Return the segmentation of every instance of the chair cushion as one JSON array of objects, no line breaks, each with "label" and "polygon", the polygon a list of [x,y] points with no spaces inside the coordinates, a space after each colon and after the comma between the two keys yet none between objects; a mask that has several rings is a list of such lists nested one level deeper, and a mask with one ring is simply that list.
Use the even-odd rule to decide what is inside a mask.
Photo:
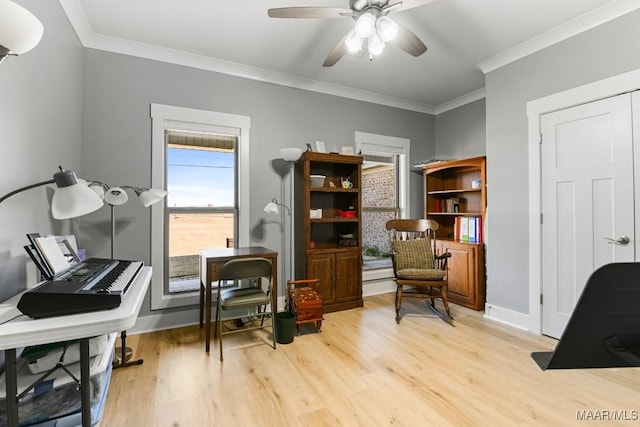
[{"label": "chair cushion", "polygon": [[260,289],[254,288],[235,288],[222,291],[220,294],[220,301],[223,310],[229,310],[255,306],[265,305],[271,302],[270,297],[265,292]]},{"label": "chair cushion", "polygon": [[414,280],[443,280],[445,273],[445,270],[433,269],[409,268],[405,268],[407,269],[398,270],[396,274],[397,278],[401,279]]},{"label": "chair cushion", "polygon": [[396,266],[397,271],[407,269],[434,269],[435,263],[431,245],[431,238],[419,238],[421,239],[401,240],[393,240],[393,248]]}]

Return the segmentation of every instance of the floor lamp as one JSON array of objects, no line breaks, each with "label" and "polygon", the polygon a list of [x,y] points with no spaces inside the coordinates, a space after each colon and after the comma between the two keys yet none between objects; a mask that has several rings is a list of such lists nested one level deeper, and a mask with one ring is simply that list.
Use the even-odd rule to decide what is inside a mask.
[{"label": "floor lamp", "polygon": [[[120,206],[125,204],[129,198],[126,189],[133,190],[144,207],[148,207],[160,201],[167,195],[166,191],[158,189],[127,186],[112,187],[100,182],[94,181],[88,183],[89,188],[92,190],[110,206],[111,222],[111,259],[114,259],[115,249],[116,226],[115,215],[115,206]],[[132,356],[132,349],[126,346],[126,331],[121,331],[121,347],[116,347],[116,354],[120,353],[120,362],[114,360],[113,367],[116,368],[142,364],[144,360],[140,359],[133,361],[129,361]]]},{"label": "floor lamp", "polygon": [[[285,148],[280,150],[280,153],[283,159],[289,163],[289,169],[286,175],[282,178],[281,185],[281,197],[284,198],[284,182],[287,175],[290,175],[296,162],[302,154],[303,150],[298,148]],[[275,214],[279,213],[279,206],[283,207],[286,211],[287,216],[289,216],[289,243],[292,248],[294,246],[291,244],[293,237],[293,231],[291,214],[291,210],[286,204],[278,202],[277,198],[273,198],[272,201],[267,204],[264,209],[265,212]],[[281,214],[282,226],[281,246],[283,263],[283,267],[282,271],[285,272],[285,262],[287,261],[286,236],[284,231],[285,213],[284,210]],[[290,259],[290,268],[288,273],[283,275],[283,290],[286,285],[288,279],[294,279],[291,272],[292,268],[292,263]],[[290,187],[289,198],[291,204],[293,191]],[[293,180],[293,176],[290,182],[292,188]]]}]

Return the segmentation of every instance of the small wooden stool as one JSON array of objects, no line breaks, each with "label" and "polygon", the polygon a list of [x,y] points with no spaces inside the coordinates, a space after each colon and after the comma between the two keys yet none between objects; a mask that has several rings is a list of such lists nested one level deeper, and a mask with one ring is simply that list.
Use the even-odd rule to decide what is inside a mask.
[{"label": "small wooden stool", "polygon": [[315,323],[317,328],[317,332],[321,333],[321,326],[323,318],[323,301],[322,297],[317,291],[319,287],[319,279],[302,279],[300,280],[291,280],[287,281],[287,310],[296,315],[296,322],[298,337],[300,334],[300,325],[304,323]]}]

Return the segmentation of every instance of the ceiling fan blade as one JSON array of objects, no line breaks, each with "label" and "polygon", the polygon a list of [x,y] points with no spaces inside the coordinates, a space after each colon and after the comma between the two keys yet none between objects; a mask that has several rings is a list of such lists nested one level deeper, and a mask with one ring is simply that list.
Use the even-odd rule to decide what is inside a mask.
[{"label": "ceiling fan blade", "polygon": [[336,64],[347,52],[347,47],[345,41],[349,33],[347,33],[334,47],[329,53],[324,62],[322,67],[330,67]]},{"label": "ceiling fan blade", "polygon": [[320,7],[286,7],[282,8],[274,8],[268,10],[268,16],[275,18],[339,18],[345,16],[342,14],[351,14],[354,12],[350,9]]},{"label": "ceiling fan blade", "polygon": [[[390,12],[394,12],[402,11],[410,9],[430,3],[435,0],[390,0],[388,4],[384,9],[390,9]],[[394,5],[400,3],[402,3],[397,6]]]},{"label": "ceiling fan blade", "polygon": [[398,47],[404,51],[416,57],[420,56],[427,51],[426,45],[412,32],[403,26],[399,25],[399,29],[398,33],[392,41],[388,42]]}]

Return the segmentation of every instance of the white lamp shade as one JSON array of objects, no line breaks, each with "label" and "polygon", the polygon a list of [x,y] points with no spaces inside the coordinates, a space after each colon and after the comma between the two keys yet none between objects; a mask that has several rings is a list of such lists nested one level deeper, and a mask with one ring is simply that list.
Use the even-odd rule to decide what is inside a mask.
[{"label": "white lamp shade", "polygon": [[356,31],[363,39],[369,37],[374,32],[375,28],[376,19],[374,15],[368,12],[364,12],[357,20],[355,26]]},{"label": "white lamp shade", "polygon": [[385,45],[381,38],[379,37],[377,33],[373,33],[368,39],[368,48],[369,52],[373,55],[379,55],[384,49]]},{"label": "white lamp shade", "polygon": [[387,16],[382,16],[377,20],[376,26],[378,34],[383,41],[390,41],[394,39],[398,33],[399,27],[397,23],[393,20]]},{"label": "white lamp shade", "polygon": [[280,153],[283,159],[290,162],[294,162],[298,160],[302,154],[302,149],[298,148],[282,148],[281,150],[280,148]]},{"label": "white lamp shade", "polygon": [[151,188],[147,190],[142,191],[138,196],[140,201],[144,207],[148,207],[162,200],[167,194],[167,192],[163,190]]},{"label": "white lamp shade", "polygon": [[362,47],[363,39],[355,29],[350,32],[345,40],[345,43],[350,53],[356,53],[360,51]]},{"label": "white lamp shade", "polygon": [[267,213],[273,213],[277,214],[279,211],[277,204],[273,201],[271,202],[270,202],[265,206],[264,211]]},{"label": "white lamp shade", "polygon": [[81,216],[92,212],[103,206],[101,198],[84,184],[79,183],[65,187],[57,188],[54,194],[51,206],[52,214],[55,219],[66,219]]},{"label": "white lamp shade", "polygon": [[105,193],[105,191],[102,185],[89,185],[89,189],[96,193],[100,199],[104,199]]},{"label": "white lamp shade", "polygon": [[38,44],[42,37],[44,29],[42,23],[30,12],[12,1],[6,0],[0,0],[0,45],[8,49],[10,54],[20,55],[32,49]]},{"label": "white lamp shade", "polygon": [[117,206],[125,204],[128,200],[128,195],[124,189],[120,187],[111,187],[105,192],[104,197],[104,201],[110,205]]}]

